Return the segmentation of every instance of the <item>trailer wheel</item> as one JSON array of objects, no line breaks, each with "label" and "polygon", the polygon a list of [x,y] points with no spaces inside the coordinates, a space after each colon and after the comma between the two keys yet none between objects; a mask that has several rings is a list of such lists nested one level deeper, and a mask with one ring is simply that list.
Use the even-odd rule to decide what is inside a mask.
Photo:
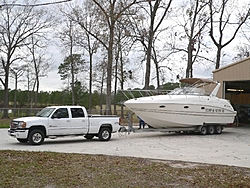
[{"label": "trailer wheel", "polygon": [[207,130],[208,134],[212,135],[213,133],[214,135],[215,129],[213,125],[211,125],[207,127]]},{"label": "trailer wheel", "polygon": [[102,128],[101,128],[98,135],[99,139],[99,140],[103,141],[107,141],[110,140],[111,136],[111,130],[108,128],[104,127]]},{"label": "trailer wheel", "polygon": [[37,129],[36,130],[32,130],[29,135],[28,140],[30,144],[35,145],[41,145],[44,141],[44,137],[45,137],[43,132],[41,130]]},{"label": "trailer wheel", "polygon": [[207,127],[205,126],[201,126],[200,131],[200,132],[202,135],[206,135],[207,133]]},{"label": "trailer wheel", "polygon": [[218,125],[216,126],[215,127],[215,133],[217,134],[221,134],[222,132],[222,126]]}]

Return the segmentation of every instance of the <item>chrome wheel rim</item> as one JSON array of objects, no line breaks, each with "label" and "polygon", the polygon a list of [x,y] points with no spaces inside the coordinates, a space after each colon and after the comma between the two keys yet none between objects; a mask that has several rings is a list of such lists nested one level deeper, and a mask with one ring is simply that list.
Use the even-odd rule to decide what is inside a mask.
[{"label": "chrome wheel rim", "polygon": [[109,133],[106,129],[104,132],[103,130],[102,136],[104,140],[105,138],[105,140],[109,138]]},{"label": "chrome wheel rim", "polygon": [[42,139],[42,135],[38,133],[35,133],[32,137],[33,142],[36,143],[40,143]]}]

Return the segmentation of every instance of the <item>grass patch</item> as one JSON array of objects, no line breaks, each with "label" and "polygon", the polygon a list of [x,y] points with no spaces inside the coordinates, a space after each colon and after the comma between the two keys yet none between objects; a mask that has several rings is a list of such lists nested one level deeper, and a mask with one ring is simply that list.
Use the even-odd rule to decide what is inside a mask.
[{"label": "grass patch", "polygon": [[49,152],[39,152],[17,151],[4,150],[0,152],[0,170],[1,174],[0,183],[1,187],[35,187],[50,187],[48,188],[88,187],[110,188],[125,187],[196,187],[250,187],[250,169],[246,168],[217,165],[206,165],[202,164],[167,161],[162,162],[139,158],[95,155],[72,154]]},{"label": "grass patch", "polygon": [[0,128],[9,128],[10,127],[10,123],[12,119],[0,119]]}]

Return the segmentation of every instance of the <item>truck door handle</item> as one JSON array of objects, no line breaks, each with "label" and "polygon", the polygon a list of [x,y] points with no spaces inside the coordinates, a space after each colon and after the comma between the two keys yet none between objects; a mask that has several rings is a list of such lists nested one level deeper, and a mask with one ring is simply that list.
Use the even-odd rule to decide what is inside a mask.
[{"label": "truck door handle", "polygon": [[70,122],[70,120],[65,121],[68,122]]}]

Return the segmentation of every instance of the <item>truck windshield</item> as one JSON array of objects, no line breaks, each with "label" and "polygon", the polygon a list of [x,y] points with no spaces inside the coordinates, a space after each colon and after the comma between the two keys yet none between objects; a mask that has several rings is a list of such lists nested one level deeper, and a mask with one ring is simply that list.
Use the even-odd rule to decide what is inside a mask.
[{"label": "truck windshield", "polygon": [[43,109],[36,114],[36,116],[41,117],[49,117],[51,113],[56,109],[54,108],[45,108]]}]

